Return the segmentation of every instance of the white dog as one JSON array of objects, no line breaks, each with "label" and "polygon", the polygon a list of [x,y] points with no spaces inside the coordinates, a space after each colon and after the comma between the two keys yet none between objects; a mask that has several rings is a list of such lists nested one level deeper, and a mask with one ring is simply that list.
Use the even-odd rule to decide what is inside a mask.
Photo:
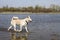
[{"label": "white dog", "polygon": [[[24,19],[20,19],[17,17],[12,17],[11,24],[11,26],[7,29],[9,30],[13,27],[14,27],[14,31],[20,31],[18,32],[22,31],[22,29],[23,25],[28,33],[27,25],[28,23],[29,22],[33,20],[29,17],[31,16],[29,16]],[[16,30],[16,25],[19,25],[20,26],[20,30]]]}]

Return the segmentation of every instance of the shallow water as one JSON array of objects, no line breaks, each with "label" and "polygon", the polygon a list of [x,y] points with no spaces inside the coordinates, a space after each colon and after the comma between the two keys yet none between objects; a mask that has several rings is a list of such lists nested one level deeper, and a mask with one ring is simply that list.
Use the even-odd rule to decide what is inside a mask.
[{"label": "shallow water", "polygon": [[[60,14],[0,14],[0,40],[60,40]],[[20,18],[25,18],[27,16],[30,15],[33,21],[30,23],[28,23],[28,25],[29,33],[26,33],[24,29],[23,30],[24,32],[19,33],[15,32],[8,32],[7,30],[10,25],[10,23],[12,16],[18,16]]]}]

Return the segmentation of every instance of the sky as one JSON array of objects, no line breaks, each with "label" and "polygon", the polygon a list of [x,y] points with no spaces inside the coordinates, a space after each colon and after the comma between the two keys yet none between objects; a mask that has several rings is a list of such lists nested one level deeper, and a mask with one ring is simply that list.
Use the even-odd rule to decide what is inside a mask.
[{"label": "sky", "polygon": [[48,6],[51,4],[60,5],[60,0],[0,0],[0,7],[7,6],[8,4],[8,7],[24,7],[33,6],[33,7],[37,5],[42,6],[50,7]]}]

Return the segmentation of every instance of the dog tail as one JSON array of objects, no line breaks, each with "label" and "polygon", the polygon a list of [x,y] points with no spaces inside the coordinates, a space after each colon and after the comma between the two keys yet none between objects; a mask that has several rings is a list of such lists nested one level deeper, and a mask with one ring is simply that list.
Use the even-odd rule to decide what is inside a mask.
[{"label": "dog tail", "polygon": [[14,16],[13,15],[12,20],[15,20],[20,19],[18,17]]}]

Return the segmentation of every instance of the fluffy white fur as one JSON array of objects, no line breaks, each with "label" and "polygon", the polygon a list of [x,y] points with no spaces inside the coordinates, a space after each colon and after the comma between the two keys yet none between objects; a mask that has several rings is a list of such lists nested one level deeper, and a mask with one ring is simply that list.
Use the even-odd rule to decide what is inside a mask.
[{"label": "fluffy white fur", "polygon": [[[20,19],[17,17],[13,16],[11,21],[11,25],[8,29],[8,31],[13,27],[14,27],[14,31],[20,31],[18,32],[22,31],[22,27],[25,26],[26,31],[28,32],[27,26],[28,22],[32,21],[33,20],[29,17],[31,16],[29,16],[24,19]],[[20,30],[16,30],[16,25],[19,25],[20,26]]]}]

